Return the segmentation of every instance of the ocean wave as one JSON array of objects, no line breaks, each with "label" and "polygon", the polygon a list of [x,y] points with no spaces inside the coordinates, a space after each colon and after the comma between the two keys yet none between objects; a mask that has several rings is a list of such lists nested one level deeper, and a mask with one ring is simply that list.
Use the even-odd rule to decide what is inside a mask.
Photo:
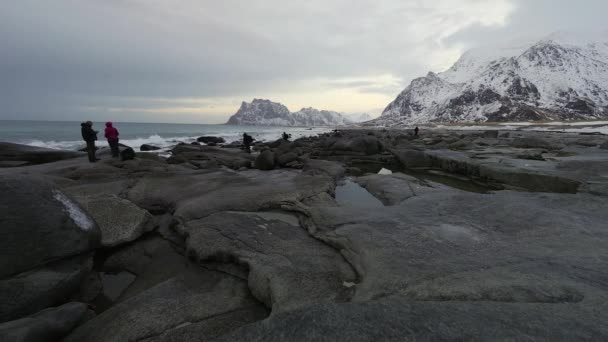
[{"label": "ocean wave", "polygon": [[[191,143],[197,140],[198,136],[176,136],[164,137],[158,134],[152,134],[146,137],[137,137],[120,139],[121,144],[132,147],[138,152],[141,145],[147,144],[159,147],[165,151],[180,143]],[[69,141],[43,140],[33,139],[24,141],[15,141],[19,143],[32,146],[63,150],[78,150],[86,147],[85,142],[81,140]],[[248,131],[257,141],[272,141],[279,138],[283,130],[278,129],[274,129],[270,131],[266,130],[262,131]],[[328,130],[326,129],[316,129],[312,130],[306,129],[293,129],[288,131],[294,139],[305,136],[313,136]],[[207,135],[216,136],[224,138],[227,143],[242,140],[242,132],[235,132],[216,132],[219,134],[204,134]],[[103,147],[107,145],[106,139],[101,139],[96,142],[96,146]]]}]

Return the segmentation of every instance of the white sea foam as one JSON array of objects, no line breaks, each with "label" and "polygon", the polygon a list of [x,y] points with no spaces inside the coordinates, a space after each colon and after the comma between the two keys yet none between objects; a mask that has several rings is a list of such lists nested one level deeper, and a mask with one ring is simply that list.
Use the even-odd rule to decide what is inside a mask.
[{"label": "white sea foam", "polygon": [[61,203],[64,207],[64,211],[68,214],[74,223],[80,228],[85,231],[91,230],[94,226],[94,223],[87,213],[80,209],[80,207],[66,196],[65,194],[58,190],[53,190],[53,195],[54,199]]},{"label": "white sea foam", "polygon": [[[286,128],[264,127],[256,128],[248,127],[244,127],[234,131],[212,132],[208,132],[195,136],[162,136],[158,134],[153,134],[146,136],[120,139],[120,143],[132,147],[138,152],[141,145],[147,144],[159,147],[165,151],[181,142],[186,143],[194,142],[199,136],[215,136],[224,138],[227,143],[241,140],[243,132],[246,132],[254,137],[258,141],[272,141],[280,138],[281,134],[284,130],[290,134],[295,139],[306,136],[315,136],[321,133],[329,131],[329,128],[316,128],[312,129],[302,128]],[[45,141],[36,139],[30,140],[21,140],[16,142],[32,146],[64,150],[76,150],[85,148],[85,144],[83,140],[60,141],[51,140]],[[107,145],[106,139],[99,139],[96,144],[101,148]]]}]

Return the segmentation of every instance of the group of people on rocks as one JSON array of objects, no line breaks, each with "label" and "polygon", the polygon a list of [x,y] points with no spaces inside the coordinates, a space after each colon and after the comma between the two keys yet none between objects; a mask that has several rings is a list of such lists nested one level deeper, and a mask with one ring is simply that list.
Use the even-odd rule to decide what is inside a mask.
[{"label": "group of people on rocks", "polygon": [[[95,141],[98,141],[97,137],[98,131],[93,129],[93,123],[90,121],[86,121],[81,124],[81,131],[83,140],[85,141],[87,146],[86,148],[88,155],[89,162],[93,163],[99,160],[95,155],[96,151]],[[104,133],[104,137],[106,138],[111,149],[112,157],[115,158],[119,157],[119,133],[117,129],[113,126],[112,122],[106,122],[106,127]]]},{"label": "group of people on rocks", "polygon": [[[96,148],[95,143],[98,139],[97,137],[98,131],[93,129],[93,124],[90,120],[85,122],[81,123],[81,131],[83,140],[86,142],[86,148],[88,155],[89,162],[93,163],[101,159],[96,158]],[[104,135],[111,149],[112,157],[115,158],[119,157],[120,152],[119,149],[119,131],[114,127],[112,122],[106,122],[105,126]],[[250,135],[246,133],[243,133],[243,143],[244,149],[247,153],[251,153],[251,146],[255,139]],[[285,141],[289,141],[291,135],[283,131],[282,138]],[[414,135],[418,136],[419,132],[419,128],[415,126]],[[336,129],[333,131],[334,135],[338,135],[339,131]]]}]

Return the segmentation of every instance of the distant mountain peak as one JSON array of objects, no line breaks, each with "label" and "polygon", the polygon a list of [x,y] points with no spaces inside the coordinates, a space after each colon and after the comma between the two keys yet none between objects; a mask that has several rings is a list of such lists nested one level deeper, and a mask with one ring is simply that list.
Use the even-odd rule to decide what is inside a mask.
[{"label": "distant mountain peak", "polygon": [[415,79],[384,111],[377,123],[390,125],[432,122],[466,122],[568,119],[581,119],[608,118],[608,38],[599,41],[575,40],[561,33],[526,45],[489,49],[480,48],[468,51],[450,68],[444,72],[437,74],[430,72],[427,76]]},{"label": "distant mountain peak", "polygon": [[265,99],[255,99],[250,103],[243,101],[239,110],[228,120],[227,124],[240,125],[273,126],[305,126],[309,127],[316,126],[338,126],[350,124],[351,121],[342,116],[340,113],[326,110],[320,110],[310,107],[303,108],[297,112],[290,112],[288,108],[282,104]]}]

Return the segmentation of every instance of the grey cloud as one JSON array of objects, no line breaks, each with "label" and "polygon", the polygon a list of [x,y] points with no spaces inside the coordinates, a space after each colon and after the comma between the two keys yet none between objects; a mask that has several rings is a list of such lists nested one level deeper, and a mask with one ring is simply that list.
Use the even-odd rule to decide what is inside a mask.
[{"label": "grey cloud", "polygon": [[[568,18],[571,28],[599,26],[599,13],[607,8],[603,1],[590,0],[585,9],[575,8],[566,1],[548,1],[498,0],[490,2],[475,0],[389,0],[380,2],[357,0],[316,0],[292,2],[273,0],[244,2],[235,0],[216,1],[112,0],[101,1],[59,0],[52,1],[14,0],[0,3],[0,100],[3,104],[0,118],[24,118],[72,119],[81,115],[83,108],[140,108],[186,106],[189,98],[227,97],[228,104],[240,103],[238,97],[252,95],[274,98],[274,93],[288,89],[303,92],[325,87],[357,89],[361,93],[397,94],[411,78],[423,75],[445,58],[446,50],[456,46],[468,46],[497,37],[507,39],[509,32],[525,34],[561,28],[560,22]],[[367,79],[375,75],[388,75],[404,81],[399,84],[376,82]],[[157,121],[161,114],[128,112],[124,115]],[[532,25],[527,23],[535,14],[542,18]],[[314,79],[327,80],[324,84],[312,85]],[[505,28],[496,29],[508,17]],[[109,115],[101,110],[91,115]],[[229,115],[217,112],[205,115]],[[594,16],[589,22],[584,16]]]}]

